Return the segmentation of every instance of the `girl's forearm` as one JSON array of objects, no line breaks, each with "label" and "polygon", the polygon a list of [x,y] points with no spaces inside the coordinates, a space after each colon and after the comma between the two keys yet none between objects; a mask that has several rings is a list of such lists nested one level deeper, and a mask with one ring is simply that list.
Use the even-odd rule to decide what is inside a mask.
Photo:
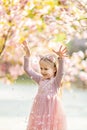
[{"label": "girl's forearm", "polygon": [[59,65],[57,73],[57,76],[61,82],[61,80],[63,75],[63,62],[64,62],[63,58],[59,58],[58,61],[59,59]]},{"label": "girl's forearm", "polygon": [[26,73],[28,71],[29,63],[28,57],[30,57],[26,54],[24,57],[24,69]]},{"label": "girl's forearm", "polygon": [[58,69],[56,74],[55,81],[56,82],[58,86],[60,86],[63,74],[63,61],[64,63],[63,58],[58,58],[59,66],[58,64]]},{"label": "girl's forearm", "polygon": [[28,76],[38,83],[39,83],[41,76],[41,75],[34,71],[31,66],[30,60],[30,56],[24,56],[24,68],[25,72],[29,75]]}]

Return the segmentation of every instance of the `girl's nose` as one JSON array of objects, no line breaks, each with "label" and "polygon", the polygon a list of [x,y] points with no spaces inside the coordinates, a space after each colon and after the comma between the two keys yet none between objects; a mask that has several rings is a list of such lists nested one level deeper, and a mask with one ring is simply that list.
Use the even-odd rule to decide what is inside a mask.
[{"label": "girl's nose", "polygon": [[44,70],[41,70],[42,73],[44,73]]}]

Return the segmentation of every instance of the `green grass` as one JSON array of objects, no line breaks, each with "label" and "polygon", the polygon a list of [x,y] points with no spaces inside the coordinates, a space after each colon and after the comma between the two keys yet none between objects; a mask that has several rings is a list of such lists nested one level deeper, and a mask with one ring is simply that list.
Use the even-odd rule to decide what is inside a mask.
[{"label": "green grass", "polygon": [[17,80],[15,82],[16,84],[25,85],[32,85],[36,83],[30,78],[26,75],[21,75],[23,76],[19,76]]}]

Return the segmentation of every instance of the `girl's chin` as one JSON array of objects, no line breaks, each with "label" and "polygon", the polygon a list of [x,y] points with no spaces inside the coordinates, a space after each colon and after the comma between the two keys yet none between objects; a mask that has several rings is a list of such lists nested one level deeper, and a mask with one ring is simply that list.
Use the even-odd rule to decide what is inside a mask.
[{"label": "girl's chin", "polygon": [[49,79],[51,78],[47,76],[43,76],[44,79]]},{"label": "girl's chin", "polygon": [[47,75],[43,75],[43,79],[50,79],[51,77]]}]

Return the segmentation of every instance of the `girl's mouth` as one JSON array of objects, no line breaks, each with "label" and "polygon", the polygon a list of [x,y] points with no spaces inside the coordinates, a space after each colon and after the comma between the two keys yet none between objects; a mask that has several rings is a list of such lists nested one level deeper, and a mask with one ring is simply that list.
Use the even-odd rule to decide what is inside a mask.
[{"label": "girl's mouth", "polygon": [[47,76],[47,74],[43,74],[43,76]]}]

